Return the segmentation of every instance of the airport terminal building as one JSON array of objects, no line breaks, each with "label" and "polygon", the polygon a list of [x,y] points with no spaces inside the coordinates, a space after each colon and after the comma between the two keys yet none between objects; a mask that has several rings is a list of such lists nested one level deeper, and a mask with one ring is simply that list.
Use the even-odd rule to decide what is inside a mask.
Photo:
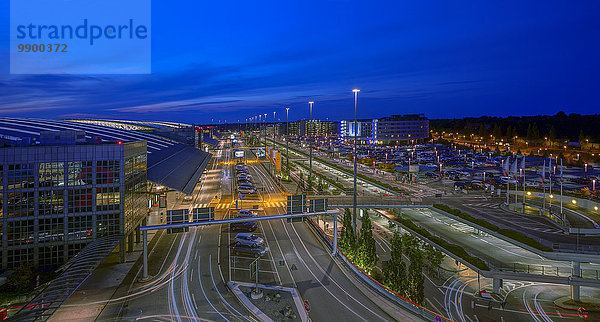
[{"label": "airport terminal building", "polygon": [[7,147],[0,149],[0,181],[3,187],[0,200],[2,204],[2,215],[0,219],[0,230],[2,255],[0,261],[2,269],[10,269],[24,262],[31,262],[37,267],[54,267],[63,263],[82,249],[90,242],[98,238],[111,235],[128,235],[138,228],[148,212],[146,182],[146,141],[94,144],[65,144],[60,145],[51,145],[20,147]]},{"label": "airport terminal building", "polygon": [[[151,190],[152,185],[159,185],[190,194],[210,159],[210,154],[193,147],[148,134],[98,125],[55,120],[0,118],[0,187],[0,271],[13,269],[26,261],[41,269],[57,267],[70,259],[87,246],[96,241],[104,245],[107,252],[111,251],[118,245],[120,257],[124,261],[125,250],[132,251],[134,240],[140,241],[139,226],[144,225],[149,212],[149,201],[155,197]],[[100,260],[109,253],[103,252],[95,260]]]}]

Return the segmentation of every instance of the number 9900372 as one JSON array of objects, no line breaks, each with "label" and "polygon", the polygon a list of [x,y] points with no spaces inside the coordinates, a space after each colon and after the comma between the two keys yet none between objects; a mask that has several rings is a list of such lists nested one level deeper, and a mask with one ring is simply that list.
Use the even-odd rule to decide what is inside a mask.
[{"label": "number 9900372", "polygon": [[62,53],[67,52],[67,44],[18,44],[17,49],[18,47],[18,52],[24,52],[47,53],[56,53],[60,52]]}]

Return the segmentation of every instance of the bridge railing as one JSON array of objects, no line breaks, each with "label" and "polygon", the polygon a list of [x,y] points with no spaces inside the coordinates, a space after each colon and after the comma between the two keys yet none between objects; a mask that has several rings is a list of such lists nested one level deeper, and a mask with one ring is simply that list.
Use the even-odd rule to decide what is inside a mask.
[{"label": "bridge railing", "polygon": [[[523,273],[540,275],[547,276],[566,277],[573,276],[573,272],[572,268],[564,267],[554,267],[550,266],[515,263],[513,265],[501,266],[495,266],[494,269],[499,271],[506,272]],[[581,269],[581,277],[587,279],[600,280],[600,270],[594,269]]]}]

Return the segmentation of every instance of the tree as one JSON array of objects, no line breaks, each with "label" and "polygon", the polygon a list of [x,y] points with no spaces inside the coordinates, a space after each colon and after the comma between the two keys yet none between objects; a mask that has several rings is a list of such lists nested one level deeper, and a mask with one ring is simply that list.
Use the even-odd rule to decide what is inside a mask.
[{"label": "tree", "polygon": [[512,130],[510,125],[507,126],[506,134],[506,138],[510,140],[512,138],[513,134]]},{"label": "tree", "polygon": [[391,241],[391,258],[384,267],[384,283],[395,292],[401,295],[406,295],[405,293],[407,281],[406,274],[406,265],[402,258],[403,254],[403,250],[402,239],[396,231]]},{"label": "tree", "polygon": [[350,210],[346,207],[342,221],[342,229],[339,244],[339,246],[346,256],[350,257],[354,256],[355,251],[356,247],[356,239],[354,231],[352,224],[352,216]]},{"label": "tree", "polygon": [[407,297],[417,304],[422,304],[424,300],[424,286],[423,263],[423,252],[418,248],[412,248],[408,253],[410,264],[408,268],[408,272],[407,281],[408,282],[406,291],[407,293]]},{"label": "tree", "polygon": [[415,236],[414,236],[410,234],[403,234],[401,237],[402,241],[402,245],[405,247],[403,249],[405,254],[409,254],[408,253],[412,247],[413,248],[418,247],[418,242]]},{"label": "tree", "polygon": [[488,129],[487,131],[487,126],[485,124],[481,124],[479,128],[479,136],[485,139],[489,136]]},{"label": "tree", "polygon": [[35,287],[35,274],[33,271],[33,264],[30,262],[22,262],[18,267],[14,268],[13,273],[7,279],[8,288],[12,291],[19,293],[27,293],[32,291]]},{"label": "tree", "polygon": [[502,128],[496,123],[494,126],[493,134],[496,139],[499,140],[502,136]]},{"label": "tree", "polygon": [[583,145],[584,141],[585,143],[586,137],[584,133],[583,129],[581,129],[579,133],[579,138],[578,138],[580,143]]},{"label": "tree", "polygon": [[425,244],[423,247],[424,249],[427,267],[430,273],[435,271],[434,270],[441,264],[441,262],[444,256],[443,253],[437,250],[432,246],[429,244]]},{"label": "tree", "polygon": [[537,123],[533,123],[532,132],[532,139],[535,140],[539,140],[540,136],[539,129]]},{"label": "tree", "polygon": [[376,266],[378,259],[375,240],[373,236],[372,228],[372,224],[368,213],[365,208],[363,215],[361,219],[361,224],[360,235],[358,239],[357,246],[358,253],[356,254],[357,264],[363,268],[363,270],[370,274],[374,267]]},{"label": "tree", "polygon": [[557,138],[556,130],[553,124],[549,132],[548,138],[550,142],[551,147],[553,143]]}]

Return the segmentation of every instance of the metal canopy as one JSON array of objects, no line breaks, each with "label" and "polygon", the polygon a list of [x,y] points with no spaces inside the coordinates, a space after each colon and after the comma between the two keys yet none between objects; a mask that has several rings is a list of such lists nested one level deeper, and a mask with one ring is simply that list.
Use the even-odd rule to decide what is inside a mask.
[{"label": "metal canopy", "polygon": [[63,272],[60,276],[53,280],[37,295],[14,315],[9,319],[17,321],[46,321],[76,290],[91,274],[98,266],[115,248],[124,237],[123,235],[115,235],[98,239],[88,245],[75,256],[68,261],[60,268]]}]

